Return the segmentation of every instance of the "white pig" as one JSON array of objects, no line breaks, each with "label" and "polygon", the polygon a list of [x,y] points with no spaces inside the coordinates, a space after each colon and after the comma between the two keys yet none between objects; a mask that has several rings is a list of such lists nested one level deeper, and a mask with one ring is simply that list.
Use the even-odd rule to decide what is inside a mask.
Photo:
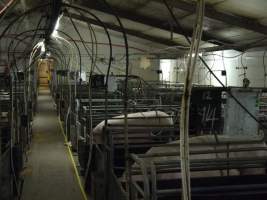
[{"label": "white pig", "polygon": [[[227,149],[242,149],[246,148],[246,149],[258,147],[261,148],[265,148],[266,146],[265,142],[261,141],[259,137],[253,137],[246,138],[243,136],[239,137],[235,136],[224,136],[222,135],[218,136],[218,141],[221,143],[226,143],[238,141],[242,138],[242,142],[255,141],[251,144],[230,144],[227,148],[227,145],[212,145],[217,143],[214,135],[204,135],[190,138],[190,152],[197,151],[205,151],[223,150],[227,151]],[[202,159],[206,159],[227,158],[228,155],[230,159],[231,158],[250,158],[265,157],[267,161],[267,150],[261,150],[249,151],[244,151],[225,153],[218,153],[198,154],[194,154],[190,155],[190,160]],[[191,177],[209,177],[224,176],[228,174],[231,175],[244,175],[261,174],[265,174],[265,167],[255,168],[245,169],[247,168],[239,169],[232,169],[227,172],[227,170],[200,171],[191,171]],[[153,154],[157,154],[165,152],[168,153],[175,153],[179,152],[179,146],[165,146],[163,147],[154,147],[147,151],[146,155]],[[152,160],[153,162],[162,161],[160,162],[175,160],[175,161],[179,160],[179,156],[162,156],[160,157],[153,157],[143,158],[146,166],[149,167]],[[178,140],[170,143],[179,143],[180,141]],[[176,173],[175,176],[181,177],[179,173]],[[165,173],[162,178],[168,178]],[[207,144],[202,146],[193,144]],[[169,175],[174,177],[174,173]],[[136,162],[133,167],[137,166]]]},{"label": "white pig", "polygon": [[[132,113],[128,114],[128,125],[140,125],[138,126],[146,125],[144,126],[153,125],[155,126],[160,125],[173,125],[173,122],[172,117],[165,113],[161,111],[147,111],[149,112],[144,112]],[[105,123],[105,121],[103,121],[97,125],[93,130],[93,134],[95,143],[99,144],[102,143],[102,138],[103,130]],[[124,125],[124,115],[120,115],[108,120],[108,124],[111,125]]]}]

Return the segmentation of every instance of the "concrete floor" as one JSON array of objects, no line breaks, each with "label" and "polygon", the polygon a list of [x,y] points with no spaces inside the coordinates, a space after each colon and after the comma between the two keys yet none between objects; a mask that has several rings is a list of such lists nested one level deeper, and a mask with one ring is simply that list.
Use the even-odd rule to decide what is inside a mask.
[{"label": "concrete floor", "polygon": [[31,148],[29,154],[29,159],[26,164],[26,168],[24,171],[24,183],[22,195],[22,200],[79,200],[83,199],[82,194],[75,176],[74,169],[69,157],[66,146],[64,144],[64,138],[61,131],[53,100],[48,89],[41,88],[39,93],[37,113],[33,122],[33,139]]}]

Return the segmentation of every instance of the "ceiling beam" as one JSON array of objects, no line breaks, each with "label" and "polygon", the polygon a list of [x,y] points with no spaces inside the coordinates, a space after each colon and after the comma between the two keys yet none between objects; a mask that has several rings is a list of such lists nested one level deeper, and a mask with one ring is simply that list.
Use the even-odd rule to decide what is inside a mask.
[{"label": "ceiling beam", "polygon": [[[200,52],[209,52],[227,50],[233,50],[244,51],[249,48],[253,48],[266,47],[267,43],[260,43],[252,45],[247,44],[237,45],[227,45],[217,46],[200,49]],[[181,46],[181,45],[171,40],[153,36],[145,34],[135,30],[130,29],[126,29],[126,33],[133,36],[150,41],[155,43],[162,44],[168,46],[177,46],[177,45]],[[101,25],[97,20],[83,16],[72,13],[70,13],[70,15],[73,19],[98,26],[102,27],[102,23]],[[113,24],[108,23],[104,23],[107,28],[114,31],[121,32],[121,27],[118,26]],[[182,54],[183,50],[181,50]]]},{"label": "ceiling beam", "polygon": [[209,47],[201,49],[199,50],[202,52],[211,52],[215,51],[230,50],[236,50],[242,52],[244,52],[249,49],[256,48],[265,48],[267,47],[267,43],[265,42],[261,42],[263,43],[253,44],[254,45],[248,44],[232,45],[219,46]]},{"label": "ceiling beam", "polygon": [[[208,5],[206,5],[205,12],[205,17],[223,22],[227,24],[254,31],[255,32],[267,35],[267,26],[265,26],[261,24],[256,20],[249,18],[239,16],[225,13],[215,10],[212,6]],[[173,1],[168,0],[171,6],[175,6],[174,7],[191,13],[195,13],[196,11],[196,3],[194,2],[187,2],[179,0]],[[151,0],[155,2],[162,3],[163,5],[163,0]]]},{"label": "ceiling beam", "polygon": [[[162,44],[168,46],[177,46],[177,45],[181,46],[181,44],[171,40],[159,37],[148,35],[138,31],[130,29],[125,29],[126,33],[133,36],[150,41],[155,43]],[[97,20],[83,16],[72,13],[70,13],[70,15],[73,19],[81,21],[102,27],[102,23],[101,25]],[[103,22],[108,29],[119,32],[122,32],[121,27],[110,23],[107,23]]]},{"label": "ceiling beam", "polygon": [[[153,36],[145,34],[135,30],[127,29],[126,28],[126,33],[133,36],[150,41],[155,43],[162,44],[168,46],[177,46],[177,45],[181,46],[181,45],[171,40]],[[234,49],[236,50],[243,51],[248,47],[247,45],[223,45],[221,46],[217,46],[200,49],[201,52],[209,52]],[[72,13],[70,13],[70,16],[75,20],[76,20],[102,27],[102,23],[101,25],[97,20],[83,16]],[[107,28],[114,31],[121,32],[122,32],[120,27],[116,25],[108,23],[104,23]],[[249,46],[250,47],[248,48],[253,48],[267,46],[267,44],[266,43],[262,43],[260,44],[256,44],[252,46]],[[181,53],[185,51],[180,49]]]},{"label": "ceiling beam", "polygon": [[[180,44],[174,41],[167,39],[159,37],[148,35],[138,31],[130,29],[125,29],[127,34],[143,39],[156,43],[161,44],[168,46],[177,46],[177,45],[181,46]],[[209,52],[225,50],[230,50],[230,49],[239,51],[243,51],[249,48],[254,48],[267,46],[267,44],[265,43],[259,43],[261,44],[249,45],[244,44],[242,45],[225,45],[210,47],[201,49],[200,51],[203,52]],[[97,20],[83,16],[74,13],[70,13],[70,15],[73,19],[98,26],[102,27],[102,23],[101,25]],[[118,26],[113,24],[103,22],[108,29],[118,32],[122,32],[121,27]],[[184,51],[180,49],[181,53]]]},{"label": "ceiling beam", "polygon": [[[191,37],[193,33],[193,30],[184,30],[184,31],[175,26],[171,27],[167,20],[162,20],[152,17],[145,16],[141,15],[129,10],[124,10],[120,8],[113,7],[115,11],[116,10],[119,17],[122,18],[136,22],[149,26],[171,32],[181,35],[186,34],[186,36]],[[229,40],[224,39],[215,37],[208,33],[204,31],[202,35],[202,41],[207,41],[214,44],[218,45],[225,44],[229,45],[233,44],[233,42]],[[93,9],[97,11],[103,12],[107,14],[113,15],[112,11],[101,4],[97,3],[97,1],[91,2],[92,1],[85,2],[84,0],[81,4],[81,5]]]}]

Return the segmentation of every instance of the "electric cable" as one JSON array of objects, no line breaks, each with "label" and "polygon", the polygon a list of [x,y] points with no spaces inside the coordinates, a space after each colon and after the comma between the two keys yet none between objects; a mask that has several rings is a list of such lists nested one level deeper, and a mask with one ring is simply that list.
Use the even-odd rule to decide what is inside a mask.
[{"label": "electric cable", "polygon": [[[129,175],[130,171],[129,154],[128,127],[128,87],[129,59],[129,54],[128,41],[126,31],[118,15],[114,9],[108,4],[106,0],[102,0],[103,2],[106,6],[113,14],[116,18],[122,31],[125,45],[126,63],[125,74],[124,93],[124,131],[125,143],[124,145],[125,155],[126,179],[126,198],[127,200],[130,199],[130,179]],[[106,192],[106,199],[108,199],[108,192]],[[106,79],[108,80],[108,76]],[[106,187],[106,191],[108,191],[107,189]]]},{"label": "electric cable", "polygon": [[[89,116],[89,122],[90,127],[89,128],[89,132],[92,133],[93,128],[93,124],[92,105],[92,80],[94,71],[94,67],[96,66],[97,58],[97,51],[98,47],[97,44],[97,40],[96,35],[94,30],[89,22],[87,22],[87,23],[89,30],[92,43],[91,41],[92,48],[91,46],[92,54],[91,65],[91,69],[89,73],[88,86],[88,98]],[[89,151],[91,152],[89,155],[88,162],[88,166],[92,165],[91,164],[93,148],[93,138],[94,140],[93,134],[91,134],[89,140],[90,147]],[[83,12],[79,12],[82,17],[84,17],[85,16],[81,13]],[[109,44],[111,44],[111,41],[109,37]],[[112,52],[112,48],[109,50]],[[85,41],[81,41],[84,43],[85,43]],[[110,53],[111,56],[113,54],[111,53]],[[95,53],[95,57],[93,56]],[[88,171],[87,169],[86,174]],[[95,47],[95,52],[94,50]]]},{"label": "electric cable", "polygon": [[[12,150],[10,155],[11,157],[11,167],[13,174],[15,182],[15,187],[17,191],[18,195],[19,194],[18,183],[17,179],[18,179],[15,174],[14,163],[13,157],[13,153]],[[25,87],[28,85],[24,83],[24,106],[25,104],[24,110],[24,114],[26,114],[28,103],[27,105],[27,100],[25,99],[27,99],[26,95],[27,95],[25,88],[26,89]],[[26,81],[26,80],[25,76],[26,76],[24,73],[24,81]],[[38,25],[39,27],[39,22]]]},{"label": "electric cable", "polygon": [[187,67],[186,78],[184,84],[184,90],[182,98],[181,112],[180,121],[180,163],[181,167],[182,187],[182,200],[191,200],[191,189],[190,172],[189,149],[189,117],[190,99],[192,87],[193,78],[196,64],[197,60],[197,54],[198,56],[200,42],[202,38],[203,25],[205,5],[205,0],[197,1],[197,9],[196,14],[197,12],[196,20],[194,26],[195,27],[193,33],[192,40],[187,63]]},{"label": "electric cable", "polygon": [[[65,12],[67,13],[67,14],[71,22],[74,27],[74,28],[79,36],[86,51],[89,57],[93,60],[93,53],[92,56],[89,52],[89,51],[85,45],[83,41],[83,39],[77,28],[72,19],[69,13],[66,8]],[[91,76],[89,78],[89,85],[88,83],[89,87],[89,109],[91,110],[90,96],[90,92],[91,84],[90,85]],[[90,153],[91,152],[92,148],[92,137],[90,137],[91,144],[90,146]],[[92,113],[89,113],[91,120],[92,122]],[[89,74],[92,74],[93,68],[93,66],[91,66],[91,73]],[[80,81],[79,79],[80,84],[81,86],[81,77],[80,76]],[[90,157],[91,153],[89,154],[89,160],[91,160]],[[80,75],[81,76],[81,72],[82,72],[80,67]],[[92,126],[90,129],[90,133],[92,130]],[[89,123],[92,124],[92,123],[93,122]],[[76,100],[76,95],[75,98]],[[76,82],[75,83],[76,85]]]},{"label": "electric cable", "polygon": [[[79,48],[77,44],[73,39],[71,36],[66,33],[62,31],[58,30],[58,32],[62,33],[64,35],[69,38],[69,40],[73,42],[77,49],[77,50],[79,57],[81,57],[80,54]],[[21,36],[21,35],[35,31],[35,29],[31,30],[28,30],[21,33],[16,36]],[[22,42],[24,38],[22,39],[16,39],[20,41],[18,42]],[[64,55],[62,51],[61,54],[62,52],[62,56],[60,57],[65,58],[65,56],[64,56],[65,54]],[[44,31],[46,29],[37,29],[40,31]],[[28,35],[25,37],[32,37],[32,35]],[[38,34],[41,36],[44,34]]]},{"label": "electric cable", "polygon": [[241,56],[247,52],[245,51],[241,53],[234,56],[226,56],[214,53],[208,53],[201,56],[203,57],[210,56],[211,55],[220,57],[229,59],[236,58],[240,57]]},{"label": "electric cable", "polygon": [[263,62],[264,76],[264,87],[266,87],[266,80],[267,76],[266,67],[265,60],[266,52],[266,48],[263,53]]},{"label": "electric cable", "polygon": [[227,88],[227,73],[225,64],[224,55],[224,51],[222,51],[222,62],[225,73],[225,85]]},{"label": "electric cable", "polygon": [[247,78],[246,68],[248,67],[244,66],[243,61],[243,55],[245,54],[242,54],[240,60],[241,65],[244,73],[243,74],[244,78]]},{"label": "electric cable", "polygon": [[[89,57],[93,60],[93,55],[91,55],[88,49],[85,44],[83,39],[79,31],[78,30],[78,29],[73,21],[73,20],[67,9],[66,8],[66,12],[75,30],[79,37],[82,42],[82,44],[87,53]],[[97,67],[97,66],[96,64],[95,66],[101,74],[105,74],[100,70],[101,69]],[[92,52],[92,49],[91,50]]]},{"label": "electric cable", "polygon": [[[232,91],[227,90],[226,91],[230,96],[249,116],[259,124],[262,128],[267,129],[267,126],[265,125],[261,122],[245,107],[231,92]],[[189,38],[185,33],[183,29],[178,21],[174,15],[167,2],[165,1],[167,0],[163,0],[167,8],[176,24],[178,28],[180,28],[181,31],[183,36],[184,36],[188,43],[190,44],[191,42]],[[224,89],[228,89],[227,88],[220,80],[210,68],[209,66],[203,58],[202,56],[198,55],[198,56],[200,60],[204,65],[210,73],[218,82]],[[241,56],[243,54],[242,52]]]},{"label": "electric cable", "polygon": [[15,48],[18,46],[17,44]]},{"label": "electric cable", "polygon": [[[87,10],[86,10],[82,8],[67,4],[63,3],[63,6],[84,12],[90,15],[96,19],[104,29],[105,32],[108,38],[108,39],[110,46],[110,50],[109,63],[108,70],[106,78],[106,83],[108,80],[109,74],[109,70],[111,66],[112,58],[112,46],[109,32],[108,32],[107,28],[103,22],[95,15]],[[91,162],[92,152],[89,152],[89,161],[88,159],[85,175],[85,186],[86,188],[89,183],[88,182],[89,171]],[[91,135],[91,137],[93,137],[92,133],[90,133]],[[107,99],[106,97],[105,99]],[[105,104],[106,106],[106,103]]]},{"label": "electric cable", "polygon": [[[88,26],[89,31],[91,40],[91,48],[92,52],[91,67],[92,70],[91,71],[92,74],[94,70],[94,67],[95,66],[97,61],[97,57],[98,53],[97,54],[98,48],[98,44],[95,31],[94,30],[94,29],[89,22],[86,22],[86,23]],[[79,14],[83,17],[85,16],[81,13],[83,12],[79,12]],[[92,75],[89,75],[89,79],[91,76]],[[82,42],[86,43],[85,41]],[[96,56],[93,56],[94,55]],[[90,83],[89,84],[90,86]]]},{"label": "electric cable", "polygon": [[[69,93],[69,106],[67,110],[66,119],[66,131],[69,123],[69,117],[71,112],[72,98],[72,90],[70,78],[70,73],[72,70],[73,69],[69,68],[68,73],[68,77],[67,81],[68,79]],[[72,48],[70,48],[72,51],[71,55],[73,56],[74,54],[73,48],[74,49],[71,44],[71,43],[66,40],[65,39],[58,36],[54,37],[63,41],[65,41],[63,42],[67,44]]]},{"label": "electric cable", "polygon": [[[24,109],[24,113],[26,116],[27,109],[28,103],[27,105],[28,100],[27,98],[27,94],[26,89],[28,92],[29,87],[27,90],[26,88],[27,86],[26,77],[27,79],[26,75],[26,71],[29,71],[24,69],[24,102],[25,106]],[[31,38],[31,42],[34,42],[37,32],[37,30],[39,27],[43,19],[43,16],[41,16],[37,25],[37,27],[32,37]],[[24,50],[22,54],[25,54],[26,50],[30,47],[27,46]],[[16,66],[16,59],[14,59],[14,63]],[[15,48],[17,47],[16,45]]]},{"label": "electric cable", "polygon": [[10,10],[12,10],[12,9],[16,3],[16,0],[9,0],[9,2],[7,2],[7,3],[0,11],[0,25],[2,21],[3,20]]}]

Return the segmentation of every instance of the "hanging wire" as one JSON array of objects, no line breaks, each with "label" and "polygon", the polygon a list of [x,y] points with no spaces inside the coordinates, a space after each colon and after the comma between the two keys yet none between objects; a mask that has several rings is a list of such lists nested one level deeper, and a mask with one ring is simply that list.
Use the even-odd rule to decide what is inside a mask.
[{"label": "hanging wire", "polygon": [[[88,14],[95,18],[99,23],[101,27],[103,27],[106,34],[107,35],[110,49],[109,50],[109,62],[106,79],[106,84],[108,81],[108,79],[110,71],[112,60],[112,45],[110,35],[107,29],[107,28],[103,22],[95,15],[89,11],[85,9],[75,6],[64,3],[63,2],[63,7],[70,8],[80,12],[83,12]],[[88,175],[89,177],[90,164],[91,166],[92,151],[90,151],[89,154],[89,158],[87,164],[85,175],[85,187],[87,187],[89,183],[88,180],[89,180]],[[89,136],[91,139],[89,140],[93,141],[93,134],[91,131]],[[107,104],[107,98],[106,96],[107,92],[105,92],[105,100],[105,108]],[[107,121],[107,117],[105,117],[105,125]],[[90,146],[90,149],[92,149],[92,143]],[[105,90],[107,91],[107,85]],[[107,110],[106,108],[105,110]]]},{"label": "hanging wire", "polygon": [[[222,87],[224,88],[227,94],[229,94],[229,95],[251,118],[259,124],[261,128],[267,129],[267,126],[262,123],[262,122],[258,120],[258,118],[251,113],[236,97],[232,94],[230,90],[228,90],[226,86],[223,83],[216,75],[211,69],[207,63],[203,58],[202,56],[198,55],[196,56],[198,56],[200,60],[204,65],[210,73],[221,86]],[[183,28],[178,21],[167,3],[166,0],[163,0],[166,6],[166,7],[170,13],[178,28],[180,28],[183,36],[184,36],[188,43],[190,44],[191,42],[189,38],[186,34]],[[244,52],[239,55],[237,55],[237,57],[244,54]],[[219,56],[221,56],[220,54]],[[234,57],[236,57],[235,55]],[[230,58],[229,56],[228,58]],[[233,58],[232,56],[231,58]]]},{"label": "hanging wire", "polygon": [[266,87],[266,80],[267,76],[266,67],[265,58],[267,50],[265,49],[263,53],[263,62],[264,76],[264,87]]},{"label": "hanging wire", "polygon": [[243,78],[247,78],[247,72],[246,74],[247,70],[247,66],[244,65],[243,60],[243,55],[245,54],[242,54],[240,58],[240,62],[243,70],[243,74],[241,74],[245,77]]},{"label": "hanging wire", "polygon": [[181,114],[180,121],[180,163],[181,167],[182,185],[182,200],[191,200],[191,193],[190,172],[189,149],[189,116],[190,98],[194,73],[199,51],[199,47],[202,36],[205,5],[205,0],[198,0],[197,3],[197,15],[194,27],[195,27],[193,34],[192,39],[191,45],[187,62],[187,69],[186,76],[184,84],[184,90],[182,98]]},{"label": "hanging wire", "polygon": [[[125,60],[126,58],[125,73],[124,92],[124,97],[123,95],[124,103],[124,137],[125,141],[124,146],[125,165],[126,173],[125,171],[126,185],[126,200],[130,199],[130,174],[130,165],[129,160],[130,156],[129,155],[129,150],[128,131],[128,86],[129,66],[129,48],[127,36],[126,31],[116,11],[110,6],[106,0],[102,0],[103,2],[106,6],[113,14],[117,20],[122,31],[125,45]],[[108,200],[108,193],[107,191],[106,194],[106,199]],[[109,187],[109,184],[105,186]],[[107,80],[108,82],[108,78],[107,76]],[[107,188],[105,189],[108,191]]]},{"label": "hanging wire", "polygon": [[222,51],[222,59],[223,69],[225,72],[225,85],[227,88],[227,73],[225,64],[224,55],[224,51]]}]

